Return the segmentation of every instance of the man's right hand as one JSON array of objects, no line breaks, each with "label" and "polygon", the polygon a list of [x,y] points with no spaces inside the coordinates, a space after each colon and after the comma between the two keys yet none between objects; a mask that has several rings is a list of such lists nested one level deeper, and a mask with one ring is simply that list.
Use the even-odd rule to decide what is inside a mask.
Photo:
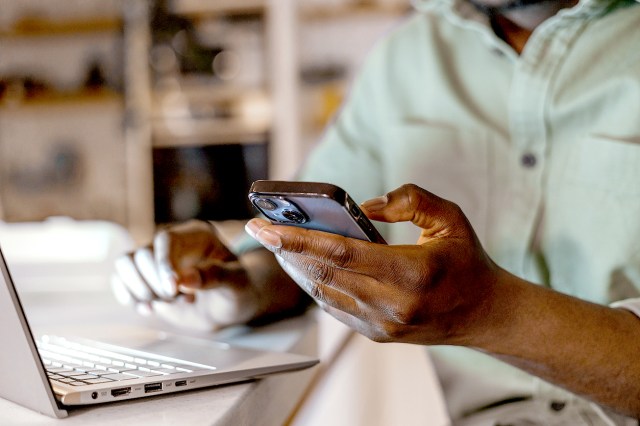
[{"label": "man's right hand", "polygon": [[[207,222],[193,220],[158,232],[151,246],[142,247],[117,259],[111,285],[117,298],[122,303],[132,305],[142,314],[158,316],[174,325],[195,330],[211,330],[234,324],[243,323],[265,316],[292,309],[300,302],[300,291],[280,269],[270,253],[265,250],[259,250],[244,256],[242,260],[232,253],[221,241],[213,225]],[[287,292],[282,295],[283,285]]]}]

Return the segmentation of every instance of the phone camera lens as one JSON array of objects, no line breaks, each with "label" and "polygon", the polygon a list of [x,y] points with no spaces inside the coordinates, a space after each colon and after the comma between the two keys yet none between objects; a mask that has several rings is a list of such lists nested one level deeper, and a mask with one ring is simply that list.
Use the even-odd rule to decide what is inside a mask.
[{"label": "phone camera lens", "polygon": [[270,211],[274,211],[277,207],[276,203],[270,200],[261,198],[260,198],[254,200],[254,204],[259,208],[263,210]]},{"label": "phone camera lens", "polygon": [[288,220],[292,222],[301,224],[306,222],[307,218],[301,212],[293,210],[283,210],[282,212],[282,216],[286,218]]}]

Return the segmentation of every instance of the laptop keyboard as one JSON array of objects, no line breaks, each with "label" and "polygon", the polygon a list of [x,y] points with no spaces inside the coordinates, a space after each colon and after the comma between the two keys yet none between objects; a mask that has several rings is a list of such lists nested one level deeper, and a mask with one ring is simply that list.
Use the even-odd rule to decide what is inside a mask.
[{"label": "laptop keyboard", "polygon": [[192,365],[149,358],[143,358],[94,347],[53,336],[45,336],[36,342],[37,349],[44,364],[49,380],[75,386],[81,386],[128,380],[144,377],[163,376],[181,373],[189,373],[200,369]]}]

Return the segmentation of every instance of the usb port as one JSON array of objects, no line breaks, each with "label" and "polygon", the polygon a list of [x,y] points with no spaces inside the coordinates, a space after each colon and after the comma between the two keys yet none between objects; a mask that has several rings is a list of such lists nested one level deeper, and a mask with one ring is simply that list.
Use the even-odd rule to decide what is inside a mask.
[{"label": "usb port", "polygon": [[155,392],[158,391],[162,390],[162,383],[158,382],[158,383],[145,384],[144,389],[145,393]]},{"label": "usb port", "polygon": [[117,397],[126,395],[130,393],[131,391],[131,387],[125,387],[121,388],[112,389],[110,394],[114,397]]},{"label": "usb port", "polygon": [[187,380],[179,380],[175,382],[175,387],[187,386]]}]

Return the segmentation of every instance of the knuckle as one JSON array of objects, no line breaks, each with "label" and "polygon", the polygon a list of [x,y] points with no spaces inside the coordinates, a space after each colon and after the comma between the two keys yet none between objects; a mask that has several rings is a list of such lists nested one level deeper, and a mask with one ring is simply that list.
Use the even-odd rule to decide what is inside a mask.
[{"label": "knuckle", "polygon": [[411,183],[401,185],[401,191],[405,193],[408,201],[409,206],[414,208],[418,206],[420,202],[422,193],[422,189],[416,185]]},{"label": "knuckle", "polygon": [[438,265],[436,261],[430,259],[430,260],[419,265],[410,265],[402,270],[397,271],[398,276],[406,283],[408,288],[415,291],[422,292],[427,286],[428,281],[425,277],[431,277],[439,271]]},{"label": "knuckle", "polygon": [[[305,242],[304,237],[296,235],[296,236],[288,238],[286,242],[286,251],[291,253],[298,254],[305,252]],[[281,252],[282,250],[278,248],[275,252]]]},{"label": "knuckle", "polygon": [[307,270],[308,274],[314,283],[323,284],[327,284],[331,282],[333,278],[333,274],[331,268],[324,264],[316,263],[308,263]]},{"label": "knuckle", "polygon": [[325,301],[325,296],[322,285],[321,285],[316,282],[312,282],[310,285],[310,295],[311,295],[313,299],[323,302]]},{"label": "knuckle", "polygon": [[413,325],[416,323],[419,313],[419,311],[416,303],[409,303],[408,305],[394,311],[390,315],[393,320],[394,325],[402,326]]},{"label": "knuckle", "polygon": [[367,338],[374,342],[379,343],[387,343],[392,341],[392,340],[388,334],[383,330],[382,331],[378,330],[369,329],[363,333]]},{"label": "knuckle", "polygon": [[355,257],[355,250],[353,250],[347,242],[343,242],[338,244],[332,245],[329,255],[333,265],[339,268],[346,268],[350,266],[353,262]]},{"label": "knuckle", "polygon": [[410,195],[419,193],[422,189],[416,185],[412,183],[404,183],[400,188],[405,192]]},{"label": "knuckle", "polygon": [[378,342],[385,342],[396,341],[403,337],[404,333],[404,327],[398,323],[388,321],[381,325],[381,329],[379,338]]}]

